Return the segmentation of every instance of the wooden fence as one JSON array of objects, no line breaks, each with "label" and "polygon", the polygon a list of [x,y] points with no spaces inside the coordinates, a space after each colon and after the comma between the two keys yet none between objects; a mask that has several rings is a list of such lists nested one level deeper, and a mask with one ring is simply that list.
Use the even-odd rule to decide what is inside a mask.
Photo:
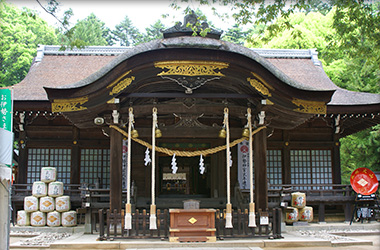
[{"label": "wooden fence", "polygon": [[[132,214],[132,229],[128,230],[124,229],[124,209],[119,214],[117,210],[113,211],[103,209],[99,209],[99,240],[125,239],[132,238],[134,239],[151,238],[167,239],[169,236],[169,212],[167,209],[163,210],[157,210],[157,230],[149,230],[149,213],[145,210],[140,211],[138,210]],[[258,211],[256,214],[256,223],[257,227],[254,228],[248,227],[248,210],[241,211],[240,209],[233,211],[233,229],[225,229],[225,210],[217,210],[215,217],[215,221],[216,235],[218,239],[229,238],[254,238],[258,237],[271,238],[281,238],[281,209],[276,208],[266,212]]]}]

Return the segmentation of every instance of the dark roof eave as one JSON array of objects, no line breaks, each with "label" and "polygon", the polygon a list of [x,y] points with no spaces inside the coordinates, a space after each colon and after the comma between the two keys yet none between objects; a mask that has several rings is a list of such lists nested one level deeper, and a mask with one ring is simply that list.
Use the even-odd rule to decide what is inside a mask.
[{"label": "dark roof eave", "polygon": [[376,103],[378,104],[371,104],[351,105],[334,105],[328,104],[327,107],[327,113],[330,114],[348,114],[371,113],[375,113],[380,114],[380,103]]}]

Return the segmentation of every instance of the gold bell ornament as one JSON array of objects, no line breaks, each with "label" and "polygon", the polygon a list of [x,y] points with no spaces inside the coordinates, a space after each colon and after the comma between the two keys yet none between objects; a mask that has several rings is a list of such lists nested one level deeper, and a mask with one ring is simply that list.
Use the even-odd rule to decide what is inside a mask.
[{"label": "gold bell ornament", "polygon": [[160,129],[158,128],[156,128],[155,131],[155,137],[158,138],[162,137],[162,133]]},{"label": "gold bell ornament", "polygon": [[131,132],[131,137],[134,138],[138,138],[139,136],[138,131],[135,129],[134,128]]},{"label": "gold bell ornament", "polygon": [[219,138],[226,138],[226,131],[224,127],[220,130],[219,134]]},{"label": "gold bell ornament", "polygon": [[246,126],[243,130],[242,135],[242,137],[247,138],[249,138],[250,134],[249,130]]}]

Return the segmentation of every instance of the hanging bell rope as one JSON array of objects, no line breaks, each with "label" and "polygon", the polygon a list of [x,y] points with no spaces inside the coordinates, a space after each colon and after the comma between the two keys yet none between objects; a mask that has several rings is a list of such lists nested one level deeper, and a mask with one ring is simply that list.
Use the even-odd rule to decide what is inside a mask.
[{"label": "hanging bell rope", "polygon": [[232,205],[230,199],[231,194],[230,193],[230,166],[230,134],[229,130],[228,113],[228,108],[224,108],[224,125],[226,132],[226,172],[227,190],[227,194],[226,215],[226,222],[225,227],[228,228],[233,228],[232,219]]},{"label": "hanging bell rope", "polygon": [[128,133],[128,137],[127,135],[128,141],[127,164],[127,201],[125,205],[125,212],[126,210],[125,217],[125,229],[132,229],[132,225],[131,204],[130,202],[131,198],[131,187],[130,183],[131,177],[130,179],[131,169],[131,129],[134,122],[133,110],[132,106],[130,109],[129,107],[129,116]]},{"label": "hanging bell rope", "polygon": [[152,167],[151,172],[152,170],[151,177],[151,196],[150,215],[150,230],[156,230],[157,228],[156,208],[155,199],[155,154],[156,150],[155,143],[156,136],[157,118],[157,109],[155,106],[152,110],[153,114],[152,129],[152,148],[151,146],[152,152]]},{"label": "hanging bell rope", "polygon": [[[174,154],[179,157],[193,157],[202,155],[205,156],[217,153],[221,151],[226,150],[227,145],[221,145],[223,146],[219,146],[205,150],[189,151],[171,150],[171,149],[155,146],[155,151],[166,154],[166,155],[173,156]],[[152,150],[152,145],[138,138],[132,138],[134,141]],[[247,137],[244,137],[237,139],[230,143],[229,147],[233,147],[247,139],[245,138]],[[122,129],[114,125],[110,125],[109,127],[114,129],[122,134],[127,137],[128,133]],[[267,127],[263,126],[252,131],[252,135],[255,134],[265,128]]]},{"label": "hanging bell rope", "polygon": [[247,115],[249,134],[249,165],[250,185],[250,193],[249,214],[249,227],[256,227],[255,204],[254,202],[253,187],[253,140],[252,135],[253,137],[252,128],[252,119],[251,110],[249,107],[247,110]]}]

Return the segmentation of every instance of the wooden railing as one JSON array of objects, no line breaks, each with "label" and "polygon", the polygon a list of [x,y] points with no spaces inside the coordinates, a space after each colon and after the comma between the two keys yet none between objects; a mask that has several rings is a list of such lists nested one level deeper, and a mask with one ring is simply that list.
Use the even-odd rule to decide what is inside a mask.
[{"label": "wooden railing", "polygon": [[[157,230],[149,230],[149,213],[145,210],[141,211],[137,210],[132,215],[132,229],[128,230],[124,229],[124,209],[120,212],[101,209],[99,211],[99,223],[100,227],[99,232],[99,240],[106,240],[135,238],[168,238],[169,234],[169,213],[167,209],[163,210],[158,209],[156,214],[157,218]],[[265,213],[258,211],[256,214],[256,223],[257,227],[253,228],[248,227],[248,210],[241,211],[240,209],[233,211],[233,229],[225,229],[225,210],[217,210],[215,217],[216,236],[220,239],[227,238],[253,238],[257,237],[274,238],[281,238],[281,209],[276,208]],[[268,223],[260,224],[260,218],[265,216],[268,216]]]}]

